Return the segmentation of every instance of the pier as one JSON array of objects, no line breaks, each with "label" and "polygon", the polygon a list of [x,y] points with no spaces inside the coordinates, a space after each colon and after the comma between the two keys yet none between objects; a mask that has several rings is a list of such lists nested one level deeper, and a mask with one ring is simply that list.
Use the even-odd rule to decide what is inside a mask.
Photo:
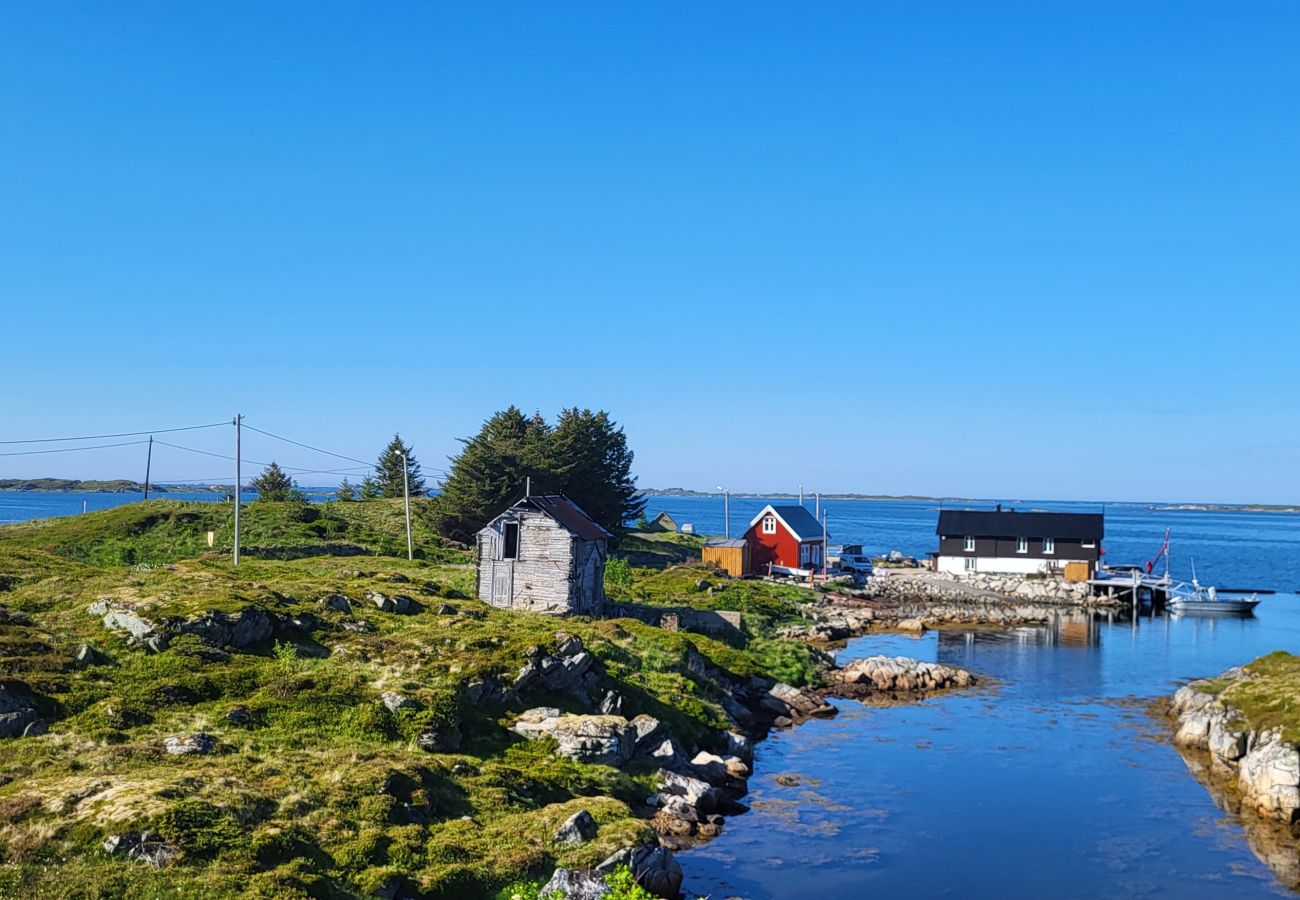
[{"label": "pier", "polygon": [[1134,569],[1127,572],[1120,571],[1109,574],[1102,574],[1087,581],[1095,593],[1103,593],[1110,599],[1123,598],[1126,594],[1135,608],[1140,606],[1144,598],[1150,601],[1153,607],[1162,606],[1167,602],[1173,583],[1168,573],[1157,576]]}]

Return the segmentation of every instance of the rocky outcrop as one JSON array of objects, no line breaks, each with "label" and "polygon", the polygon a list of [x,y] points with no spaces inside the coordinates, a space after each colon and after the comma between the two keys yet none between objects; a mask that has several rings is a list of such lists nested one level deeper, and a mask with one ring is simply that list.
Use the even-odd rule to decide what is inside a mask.
[{"label": "rocky outcrop", "polygon": [[538,893],[540,897],[550,898],[557,897],[567,900],[599,900],[610,895],[610,889],[606,884],[603,876],[590,872],[582,872],[558,867],[551,877]]},{"label": "rocky outcrop", "polygon": [[34,703],[0,685],[0,738],[23,736],[28,736],[43,731],[43,724]]},{"label": "rocky outcrop", "polygon": [[639,847],[622,849],[614,853],[589,872],[558,868],[538,894],[543,897],[557,896],[566,900],[597,900],[608,896],[611,892],[604,878],[621,866],[626,866],[638,884],[652,895],[669,900],[681,898],[682,870],[670,850],[660,846],[647,845]]},{"label": "rocky outcrop", "polygon": [[880,655],[854,660],[843,668],[829,673],[827,679],[831,685],[830,692],[836,695],[860,696],[864,693],[914,694],[969,687],[975,683],[975,677],[965,670],[937,663],[924,662],[904,657],[890,657]]},{"label": "rocky outcrop", "polygon": [[405,614],[410,612],[412,602],[410,597],[403,595],[387,595],[380,592],[372,591],[367,593],[366,597],[379,611],[394,614]]},{"label": "rocky outcrop", "polygon": [[557,708],[538,707],[527,711],[520,715],[511,730],[532,741],[547,736],[557,741],[556,753],[579,762],[619,766],[630,760],[637,744],[637,731],[630,721],[618,716],[562,714]]},{"label": "rocky outcrop", "polygon": [[557,647],[554,653],[547,653],[542,647],[533,647],[527,652],[525,662],[514,682],[515,693],[522,694],[536,690],[544,690],[569,693],[586,700],[599,682],[599,673],[596,669],[596,659],[584,646],[579,637],[562,632],[556,632]]},{"label": "rocky outcrop", "polygon": [[1289,824],[1300,821],[1300,747],[1283,739],[1279,729],[1252,730],[1235,710],[1220,699],[1225,683],[1250,678],[1250,672],[1238,667],[1224,673],[1214,680],[1215,691],[1205,682],[1195,682],[1178,689],[1169,707],[1175,721],[1174,742],[1181,748],[1209,753],[1211,779],[1228,780],[1239,792],[1243,805],[1263,817]]},{"label": "rocky outcrop", "polygon": [[172,637],[183,634],[193,634],[212,646],[242,649],[269,639],[273,635],[277,622],[276,618],[264,610],[256,607],[248,607],[235,614],[220,612],[211,612],[187,619],[173,618],[159,621],[146,617],[143,610],[133,605],[102,598],[89,606],[88,613],[101,617],[104,625],[109,630],[126,632],[129,642],[143,645],[156,652],[164,650]]},{"label": "rocky outcrop", "polygon": [[216,748],[216,739],[208,734],[200,732],[195,733],[176,735],[165,738],[163,742],[163,748],[170,755],[205,755],[213,752]]}]

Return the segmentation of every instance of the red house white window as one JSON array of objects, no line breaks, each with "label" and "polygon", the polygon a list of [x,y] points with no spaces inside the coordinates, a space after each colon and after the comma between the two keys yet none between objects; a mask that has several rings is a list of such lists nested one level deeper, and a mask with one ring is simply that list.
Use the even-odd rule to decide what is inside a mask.
[{"label": "red house white window", "polygon": [[776,525],[776,516],[769,515],[764,518],[762,524],[763,533],[769,535],[776,534],[777,530]]}]

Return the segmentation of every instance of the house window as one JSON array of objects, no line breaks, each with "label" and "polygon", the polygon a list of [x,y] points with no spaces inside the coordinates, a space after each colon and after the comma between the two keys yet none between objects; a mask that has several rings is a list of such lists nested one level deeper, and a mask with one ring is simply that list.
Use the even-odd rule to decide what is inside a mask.
[{"label": "house window", "polygon": [[504,527],[502,554],[502,559],[517,559],[519,548],[519,523],[506,523]]},{"label": "house window", "polygon": [[1095,540],[1084,540],[1081,545],[1083,549],[1095,549],[1096,545]]},{"label": "house window", "polygon": [[965,571],[970,572],[976,571],[977,561],[975,558],[964,558],[964,567]]},{"label": "house window", "polygon": [[1017,539],[1017,553],[1024,554],[1028,553],[1028,548],[1029,542],[1028,538],[1022,537]]},{"label": "house window", "polygon": [[776,517],[771,515],[768,516],[764,517],[762,524],[762,529],[764,534],[776,534]]},{"label": "house window", "polygon": [[966,535],[964,539],[964,552],[975,552],[975,536]]},{"label": "house window", "polygon": [[1045,537],[1043,540],[1043,554],[1054,554],[1054,538]]},{"label": "house window", "polygon": [[805,544],[800,544],[800,562],[801,566],[806,565],[809,563],[811,545]]}]

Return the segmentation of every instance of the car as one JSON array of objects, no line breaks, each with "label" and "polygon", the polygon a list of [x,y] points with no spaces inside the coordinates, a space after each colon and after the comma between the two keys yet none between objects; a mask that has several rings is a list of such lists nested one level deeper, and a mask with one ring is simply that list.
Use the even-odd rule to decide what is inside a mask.
[{"label": "car", "polygon": [[836,562],[837,568],[842,571],[860,574],[870,574],[873,568],[870,556],[864,554],[862,545],[847,545],[843,546]]}]

